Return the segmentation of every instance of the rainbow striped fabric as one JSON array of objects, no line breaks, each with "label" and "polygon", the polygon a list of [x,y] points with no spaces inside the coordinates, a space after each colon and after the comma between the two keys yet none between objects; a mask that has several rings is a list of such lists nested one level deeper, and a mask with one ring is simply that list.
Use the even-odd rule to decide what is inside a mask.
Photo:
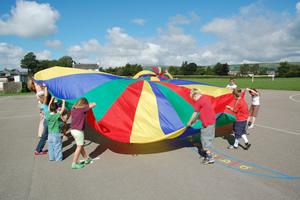
[{"label": "rainbow striped fabric", "polygon": [[139,72],[132,78],[137,79],[144,80],[155,81],[159,81],[173,79],[173,77],[170,73],[163,71],[164,70],[160,67],[152,67],[151,69],[147,69]]},{"label": "rainbow striped fabric", "polygon": [[94,102],[98,105],[88,112],[88,123],[97,131],[108,138],[125,143],[146,143],[179,137],[182,137],[199,133],[202,126],[200,119],[196,124],[191,127],[186,126],[193,112],[195,103],[189,96],[191,88],[196,88],[200,90],[202,94],[206,96],[212,104],[217,117],[216,127],[224,126],[235,121],[235,116],[224,106],[229,105],[233,106],[235,102],[231,90],[214,86],[190,81],[178,80],[170,80],[153,82],[144,80],[126,78],[100,72],[79,69],[60,67],[53,67],[40,71],[34,75],[34,81],[41,85],[45,83],[48,87],[49,92],[58,99],[65,99],[67,108],[71,109],[72,105],[83,97],[87,98],[89,102]]}]

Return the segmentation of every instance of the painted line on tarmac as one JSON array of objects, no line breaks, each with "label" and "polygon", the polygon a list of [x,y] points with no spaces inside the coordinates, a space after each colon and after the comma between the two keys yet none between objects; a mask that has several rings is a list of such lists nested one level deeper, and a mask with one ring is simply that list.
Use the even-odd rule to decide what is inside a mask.
[{"label": "painted line on tarmac", "polygon": [[291,95],[289,98],[292,100],[296,102],[300,102],[300,101],[292,98],[293,97],[299,95],[300,95],[300,94],[294,94],[296,95]]},{"label": "painted line on tarmac", "polygon": [[9,96],[5,98],[1,98],[0,101],[3,100],[8,99],[6,98],[10,98],[10,96]]},{"label": "painted line on tarmac", "polygon": [[0,121],[2,119],[6,119],[17,118],[30,117],[35,117],[33,116],[37,117],[35,116],[41,116],[36,114],[34,115],[29,115],[21,116],[7,117],[0,118]]},{"label": "painted line on tarmac", "polygon": [[297,135],[299,135],[300,137],[300,133],[292,132],[293,131],[288,131],[284,130],[271,127],[261,125],[257,124],[254,125],[257,126],[270,129],[283,132],[292,134]]},{"label": "painted line on tarmac", "polygon": [[[250,174],[255,175],[266,177],[274,178],[289,179],[300,179],[300,177],[294,177],[287,175],[262,167],[231,157],[213,149],[212,150],[212,154],[215,154],[214,158],[216,163],[226,167],[230,169],[233,169],[241,172]],[[252,169],[252,167],[254,167],[276,174],[274,177],[274,175],[270,175],[262,174],[246,171],[243,169]],[[189,144],[189,142],[187,142],[185,138],[182,138],[185,143],[194,151],[198,154],[200,155],[199,151]],[[240,164],[244,164],[238,168],[234,167]],[[230,164],[232,159],[233,161],[234,159],[234,163]],[[200,139],[197,135],[198,140],[200,140]],[[216,154],[220,154],[222,156],[220,156]],[[220,160],[222,162],[220,162],[216,160]],[[230,159],[225,159],[228,158]]]}]

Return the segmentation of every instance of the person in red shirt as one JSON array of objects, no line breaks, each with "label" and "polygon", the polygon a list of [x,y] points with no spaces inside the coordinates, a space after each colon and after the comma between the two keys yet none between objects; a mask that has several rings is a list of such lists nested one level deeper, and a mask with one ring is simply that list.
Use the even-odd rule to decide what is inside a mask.
[{"label": "person in red shirt", "polygon": [[71,126],[71,133],[75,140],[77,146],[74,155],[73,162],[71,168],[74,169],[78,169],[84,167],[84,165],[79,163],[77,163],[78,158],[80,154],[85,158],[84,162],[85,164],[89,164],[92,160],[92,159],[87,157],[84,147],[84,131],[86,124],[87,118],[86,120],[87,113],[90,109],[96,106],[96,103],[88,103],[88,100],[85,98],[81,98],[72,106],[71,113],[72,117]]},{"label": "person in red shirt", "polygon": [[240,138],[243,138],[245,142],[245,149],[247,150],[249,149],[251,145],[248,140],[246,136],[245,131],[247,123],[249,116],[248,106],[246,102],[242,97],[241,99],[242,90],[239,88],[235,89],[234,89],[232,93],[235,100],[237,100],[234,107],[226,106],[226,108],[230,110],[235,113],[236,113],[236,121],[234,125],[235,139],[235,141],[233,145],[228,146],[228,149],[238,149]]},{"label": "person in red shirt", "polygon": [[[215,112],[211,104],[208,99],[204,96],[202,95],[200,91],[196,89],[192,89],[190,93],[190,98],[195,101],[196,101],[196,103],[194,107],[194,112],[191,117],[187,125],[187,126],[191,126],[196,123],[199,119],[202,123],[201,134],[201,139],[202,147],[205,152],[205,155],[203,156],[204,160],[203,159],[202,164],[210,164],[214,163],[214,159],[211,154],[210,150],[213,148],[215,133],[215,127],[216,119]],[[199,112],[199,117],[197,117],[197,116]]]}]

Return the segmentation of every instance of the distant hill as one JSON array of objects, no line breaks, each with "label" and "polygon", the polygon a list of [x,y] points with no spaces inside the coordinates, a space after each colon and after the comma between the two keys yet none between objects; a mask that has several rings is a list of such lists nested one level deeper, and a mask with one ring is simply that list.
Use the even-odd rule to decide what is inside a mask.
[{"label": "distant hill", "polygon": [[[251,66],[255,64],[259,64],[259,67],[262,68],[268,68],[269,71],[276,71],[279,66],[279,63],[251,63],[253,64],[248,64]],[[229,65],[229,70],[232,71],[239,71],[241,65],[244,65],[242,64],[233,64]],[[168,69],[170,66],[159,65],[155,65],[153,66],[143,66],[142,65],[143,69],[147,69],[158,66],[162,68],[164,70]],[[300,62],[288,62],[290,63],[300,65]],[[210,65],[211,68],[215,66],[216,65]],[[182,66],[177,66],[178,68]],[[207,65],[206,67],[208,67]]]}]

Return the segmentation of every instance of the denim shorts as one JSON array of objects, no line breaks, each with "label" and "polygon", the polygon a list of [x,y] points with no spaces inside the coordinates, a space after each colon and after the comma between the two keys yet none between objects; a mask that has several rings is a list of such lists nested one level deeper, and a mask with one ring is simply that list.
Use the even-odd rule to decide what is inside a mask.
[{"label": "denim shorts", "polygon": [[241,138],[244,133],[245,135],[245,129],[247,124],[247,120],[243,120],[245,121],[236,121],[234,125],[235,137],[236,139],[240,139]]}]

